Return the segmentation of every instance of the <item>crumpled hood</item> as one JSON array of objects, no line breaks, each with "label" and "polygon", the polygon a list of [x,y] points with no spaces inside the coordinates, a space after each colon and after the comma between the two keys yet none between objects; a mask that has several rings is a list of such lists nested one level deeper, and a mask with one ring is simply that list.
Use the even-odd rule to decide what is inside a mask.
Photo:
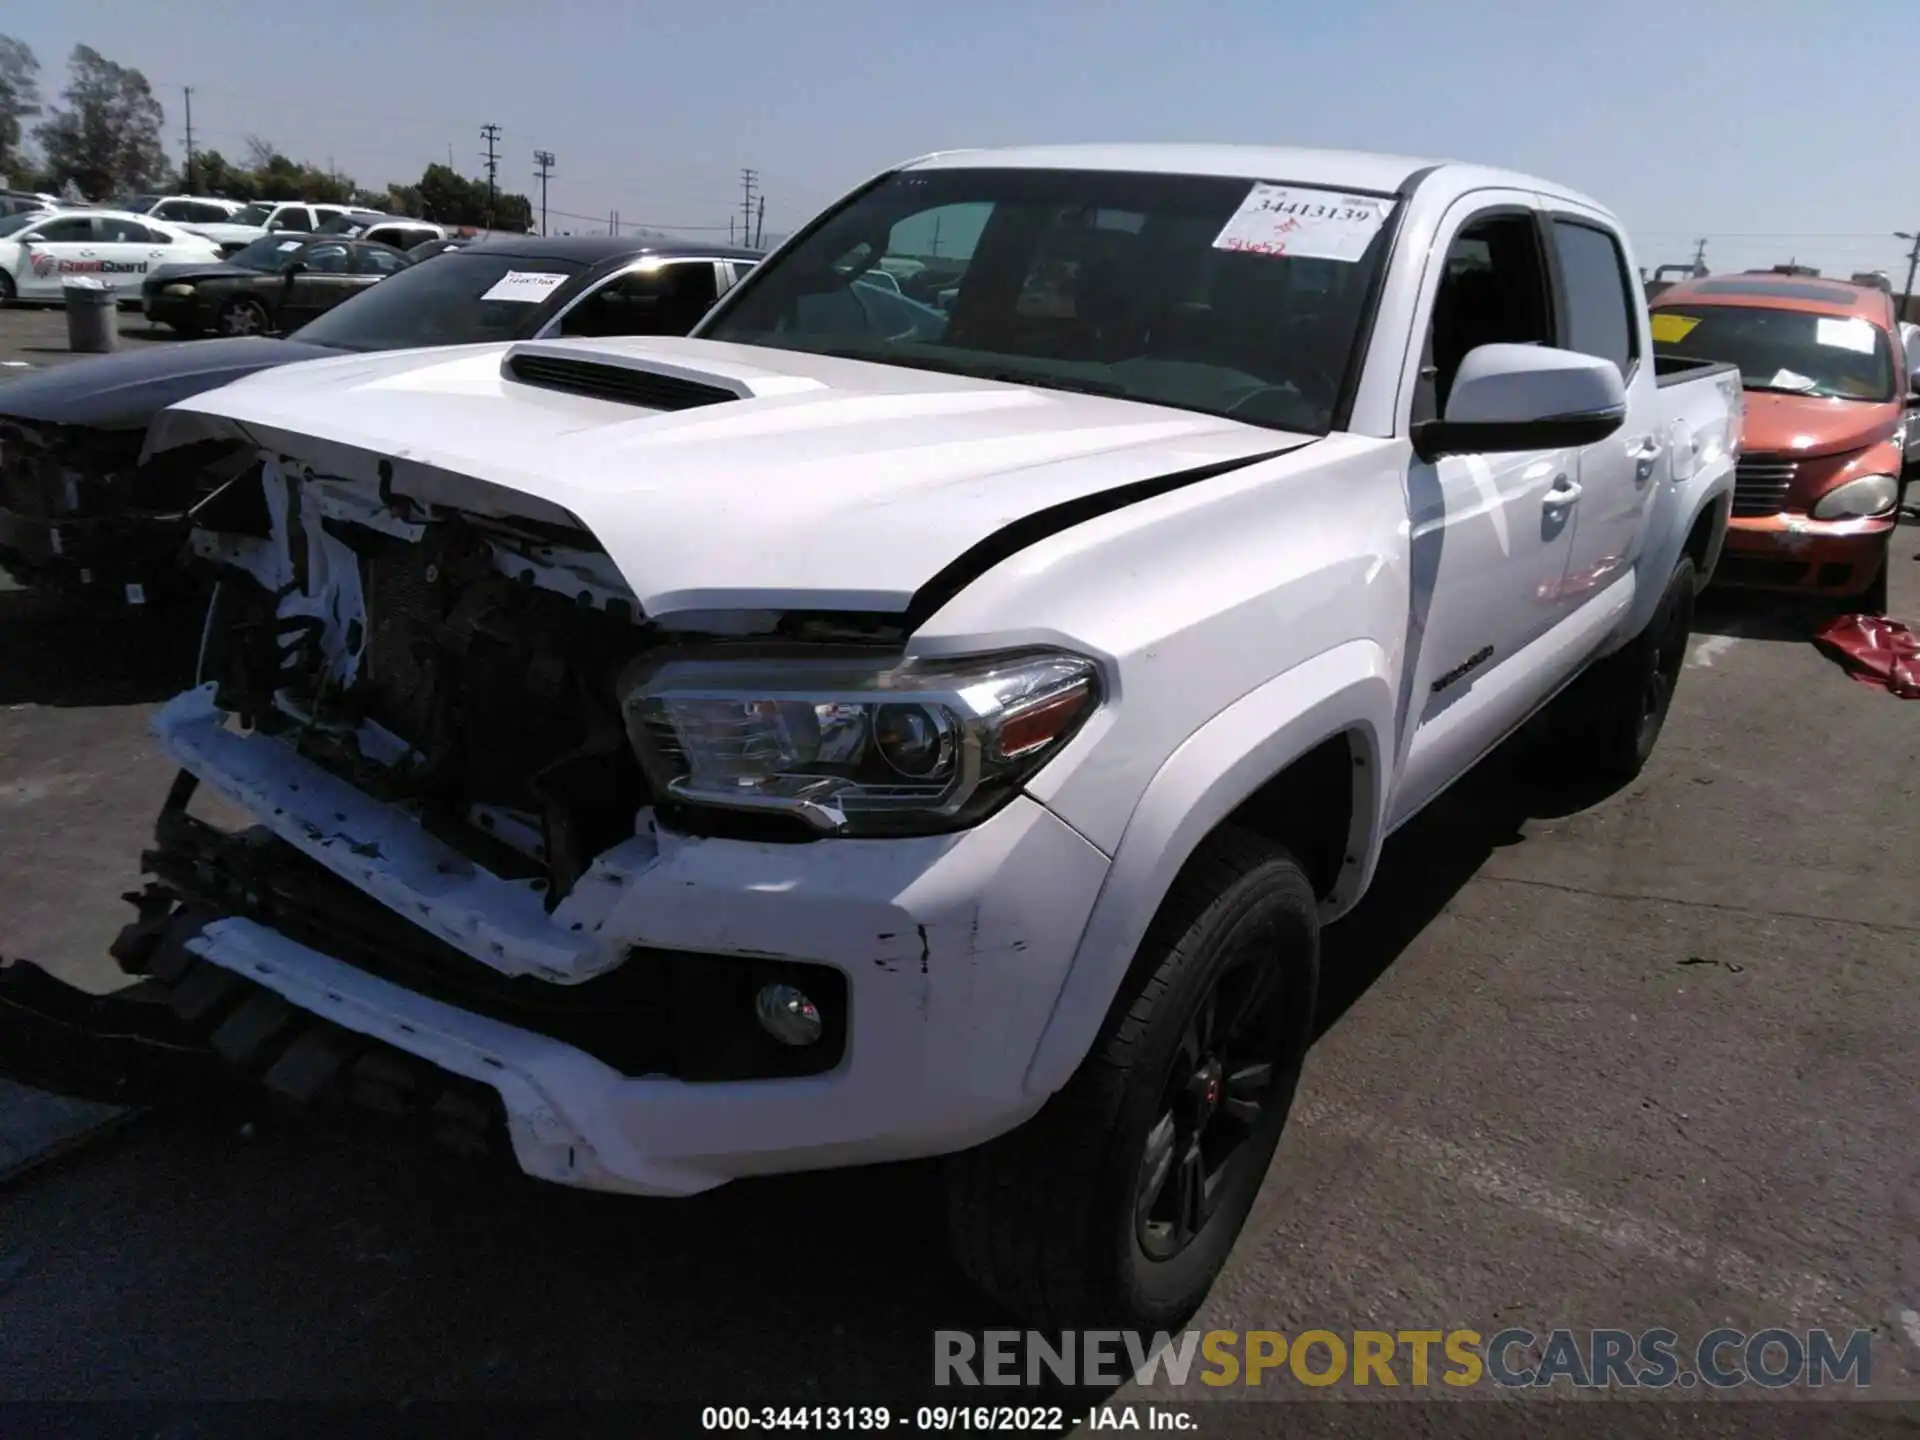
[{"label": "crumpled hood", "polygon": [[1858,449],[1889,438],[1903,416],[1903,406],[1891,402],[1882,404],[1747,390],[1744,394],[1745,416],[1742,447],[1747,453],[1816,456],[1832,455]]},{"label": "crumpled hood", "polygon": [[269,338],[239,338],[142,346],[33,373],[0,387],[0,414],[36,424],[114,429],[145,429],[156,413],[176,402],[269,367],[341,354],[337,350]]},{"label": "crumpled hood", "polygon": [[[149,435],[149,452],[213,434],[242,434],[305,459],[325,473],[372,477],[374,456],[393,462],[392,489],[473,508],[497,507],[503,492],[532,498],[525,515],[577,519],[603,544],[648,615],[733,608],[904,611],[919,588],[981,541],[1039,512],[1190,471],[1229,468],[1310,443],[1313,438],[1159,406],[810,354],[689,339],[534,342],[346,358],[254,377],[171,408]],[[666,411],[522,382],[504,373],[510,355],[602,365],[721,388],[738,399]]]}]

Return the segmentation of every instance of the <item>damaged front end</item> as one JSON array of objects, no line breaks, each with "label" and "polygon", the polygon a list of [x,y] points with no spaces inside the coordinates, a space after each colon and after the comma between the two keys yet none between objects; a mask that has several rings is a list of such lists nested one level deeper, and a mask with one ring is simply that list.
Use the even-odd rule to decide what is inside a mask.
[{"label": "damaged front end", "polygon": [[203,573],[190,563],[186,546],[192,507],[208,488],[221,482],[219,447],[186,446],[142,464],[143,430],[36,424],[0,416],[0,565],[20,583],[82,601],[102,602],[123,607],[166,603],[204,595]]},{"label": "damaged front end", "polygon": [[[837,1065],[845,1048],[845,977],[829,965],[638,946],[612,916],[631,885],[674,840],[654,826],[655,799],[620,714],[620,675],[662,642],[593,538],[552,516],[501,513],[475,481],[472,510],[397,494],[384,460],[373,483],[320,475],[293,459],[254,449],[245,470],[196,509],[192,547],[218,574],[195,687],[162,708],[155,733],[183,771],[143,862],[151,880],[122,944],[123,966],[177,987],[184,972],[149,957],[184,954],[215,974],[250,980],[243,947],[293,946],[423,1000],[566,1046],[620,1076],[716,1081],[816,1075]],[[799,1050],[778,1044],[753,1022],[755,995],[780,984],[802,987],[831,1016],[819,1043]],[[313,1017],[286,1029],[287,1001],[271,989],[244,1035],[256,1072],[279,1089],[304,1089],[273,1070]],[[257,823],[232,831],[187,812],[201,783]],[[255,1003],[244,986],[220,983],[219,1009]],[[499,1058],[480,1055],[472,1066],[484,1081]],[[289,1061],[298,1080],[318,1061]]]}]

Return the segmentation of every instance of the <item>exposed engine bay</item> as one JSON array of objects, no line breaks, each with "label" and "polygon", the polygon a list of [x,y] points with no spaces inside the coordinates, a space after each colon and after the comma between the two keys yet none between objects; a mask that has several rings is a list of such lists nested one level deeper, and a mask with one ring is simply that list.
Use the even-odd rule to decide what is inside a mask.
[{"label": "exposed engine bay", "polygon": [[199,680],[243,727],[282,738],[302,755],[376,800],[404,807],[427,831],[504,879],[529,882],[553,911],[601,853],[632,837],[640,810],[657,800],[635,755],[618,699],[620,677],[638,658],[693,643],[741,643],[743,622],[759,642],[865,648],[899,643],[895,627],[867,616],[736,616],[733,636],[666,632],[642,616],[617,568],[589,533],[540,520],[455,509],[394,493],[385,463],[379,485],[318,475],[295,460],[267,453],[195,508],[192,547],[218,579],[202,650]]},{"label": "exposed engine bay", "polygon": [[268,458],[197,511],[194,549],[219,564],[219,591],[209,618],[201,679],[217,683],[216,702],[247,726],[286,738],[298,751],[377,799],[408,806],[425,827],[504,877],[544,882],[551,910],[597,854],[630,835],[648,792],[615,705],[614,679],[648,641],[610,565],[587,537],[540,534],[537,527],[377,500],[355,484],[320,479]]}]

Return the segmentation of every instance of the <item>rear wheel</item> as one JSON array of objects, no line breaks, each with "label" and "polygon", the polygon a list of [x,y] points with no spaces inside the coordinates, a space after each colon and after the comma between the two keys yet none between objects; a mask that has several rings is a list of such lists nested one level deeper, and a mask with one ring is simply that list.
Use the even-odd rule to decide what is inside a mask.
[{"label": "rear wheel", "polygon": [[957,1260],[980,1288],[1033,1324],[1048,1328],[1107,1323],[1150,1329],[1179,1324],[1200,1305],[1238,1236],[1277,1145],[1311,1038],[1318,967],[1316,896],[1303,870],[1286,851],[1255,834],[1229,829],[1212,836],[1188,863],[1149,931],[1123,993],[1085,1061],[1067,1085],[1026,1126],[948,1161],[948,1218]]},{"label": "rear wheel", "polygon": [[1683,557],[1672,572],[1658,607],[1642,632],[1622,649],[1596,663],[1553,702],[1550,732],[1557,742],[1553,756],[1556,776],[1626,783],[1638,775],[1655,750],[1684,666],[1694,611],[1697,572],[1691,559]]},{"label": "rear wheel", "polygon": [[235,337],[265,334],[269,328],[269,318],[265,309],[258,301],[244,297],[228,301],[220,309],[217,320],[217,327],[221,335]]}]

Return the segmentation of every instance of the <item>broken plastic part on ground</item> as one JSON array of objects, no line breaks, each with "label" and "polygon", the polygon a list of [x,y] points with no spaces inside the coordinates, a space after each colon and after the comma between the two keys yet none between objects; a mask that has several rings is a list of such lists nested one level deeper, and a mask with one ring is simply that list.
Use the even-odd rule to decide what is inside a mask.
[{"label": "broken plastic part on ground", "polygon": [[1903,623],[1884,616],[1853,614],[1833,619],[1816,633],[1813,643],[1837,662],[1856,680],[1885,689],[1902,699],[1920,699],[1920,639]]}]

